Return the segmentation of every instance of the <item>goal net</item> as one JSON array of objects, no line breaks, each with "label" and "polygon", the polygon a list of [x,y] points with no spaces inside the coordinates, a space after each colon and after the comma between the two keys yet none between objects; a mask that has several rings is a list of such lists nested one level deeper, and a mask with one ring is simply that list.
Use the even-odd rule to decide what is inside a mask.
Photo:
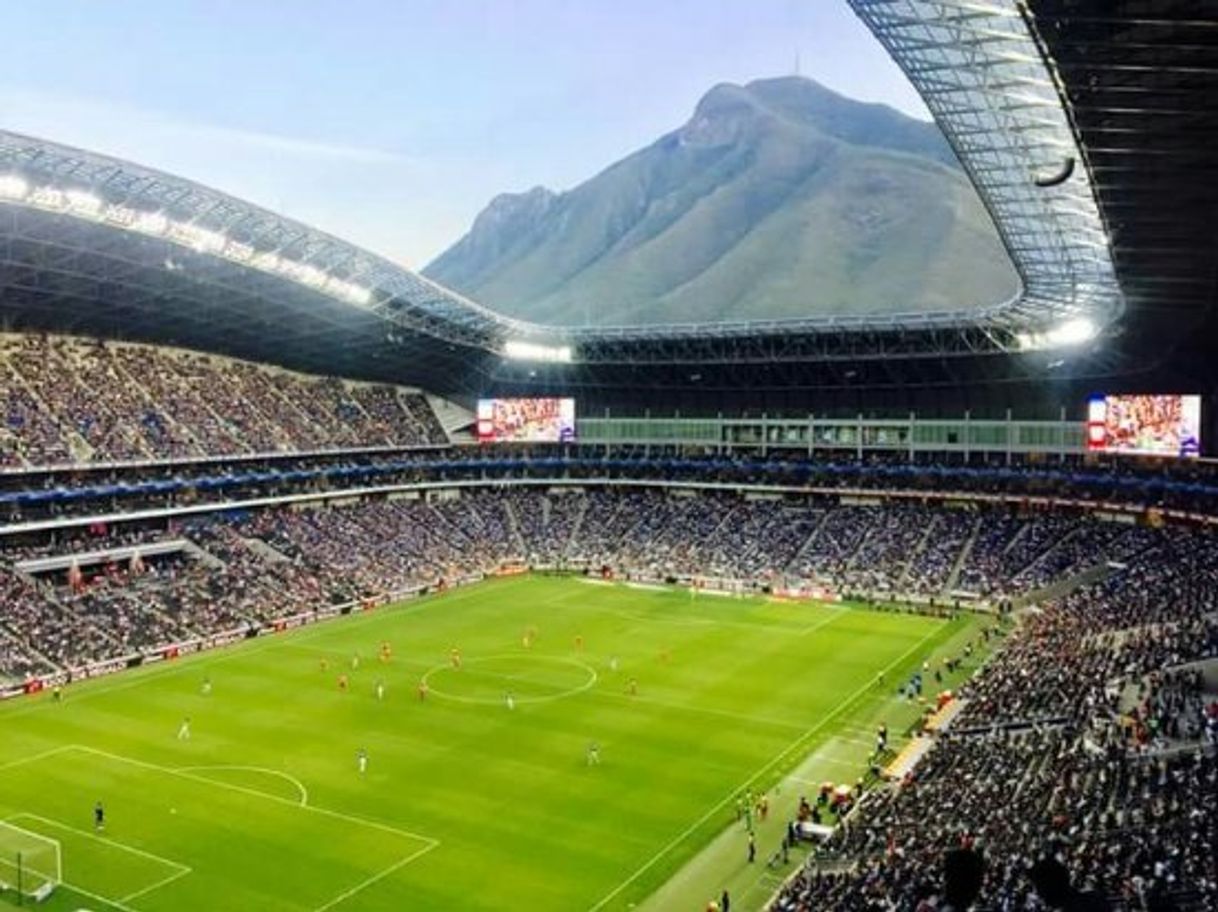
[{"label": "goal net", "polygon": [[61,844],[56,840],[0,821],[0,893],[14,892],[18,897],[41,901],[49,897],[62,878]]}]

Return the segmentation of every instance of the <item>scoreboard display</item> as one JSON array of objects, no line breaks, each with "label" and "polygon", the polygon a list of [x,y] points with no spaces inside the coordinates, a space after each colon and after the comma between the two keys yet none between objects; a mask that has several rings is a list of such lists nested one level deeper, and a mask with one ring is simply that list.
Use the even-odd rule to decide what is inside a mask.
[{"label": "scoreboard display", "polygon": [[1089,451],[1123,454],[1180,457],[1198,457],[1201,451],[1201,396],[1182,394],[1095,395],[1088,403],[1087,447]]},{"label": "scoreboard display", "polygon": [[509,399],[480,399],[477,408],[477,435],[479,442],[487,443],[506,442],[569,442],[575,440],[575,400],[571,398],[513,398]]}]

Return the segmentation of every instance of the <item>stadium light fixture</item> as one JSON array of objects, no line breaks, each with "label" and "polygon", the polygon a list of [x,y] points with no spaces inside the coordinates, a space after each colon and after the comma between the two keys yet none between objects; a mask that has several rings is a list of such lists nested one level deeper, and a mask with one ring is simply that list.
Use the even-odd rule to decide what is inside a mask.
[{"label": "stadium light fixture", "polygon": [[66,204],[72,212],[94,218],[102,216],[104,204],[100,198],[88,192],[73,190],[65,191]]},{"label": "stadium light fixture", "polygon": [[1067,320],[1056,326],[1044,331],[1021,333],[1017,337],[1021,350],[1035,350],[1050,349],[1080,345],[1096,337],[1100,328],[1093,320],[1083,317],[1078,317]]},{"label": "stadium light fixture", "polygon": [[0,198],[15,200],[23,200],[29,193],[29,183],[19,176],[10,174],[8,175],[0,175]]},{"label": "stadium light fixture", "polygon": [[249,245],[230,238],[222,232],[208,229],[192,223],[170,219],[162,213],[135,209],[115,203],[109,203],[94,194],[81,190],[62,190],[56,187],[31,185],[24,177],[16,174],[0,175],[0,199],[22,203],[33,208],[104,222],[118,228],[163,239],[198,252],[215,256],[285,278],[332,297],[360,306],[368,306],[373,298],[372,290],[356,283],[333,276],[314,266],[286,258],[273,253],[256,251]]},{"label": "stadium light fixture", "polygon": [[515,340],[509,340],[504,343],[503,355],[509,359],[559,363],[570,363],[573,359],[571,346],[549,346]]}]

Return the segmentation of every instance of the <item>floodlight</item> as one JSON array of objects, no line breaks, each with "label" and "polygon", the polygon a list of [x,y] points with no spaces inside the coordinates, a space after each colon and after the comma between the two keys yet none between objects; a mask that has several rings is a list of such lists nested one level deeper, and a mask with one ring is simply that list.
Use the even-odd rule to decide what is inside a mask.
[{"label": "floodlight", "polygon": [[1083,317],[1077,317],[1065,321],[1059,325],[1043,331],[1018,333],[1016,337],[1020,350],[1037,350],[1058,348],[1082,344],[1094,338],[1099,332],[1099,327],[1093,320]]},{"label": "floodlight", "polygon": [[64,193],[68,208],[82,214],[95,217],[101,214],[104,205],[102,200],[95,195],[84,191],[69,190]]},{"label": "floodlight", "polygon": [[1080,344],[1094,338],[1098,333],[1098,327],[1092,320],[1085,318],[1075,318],[1065,322],[1050,330],[1047,334],[1049,344],[1054,347]]},{"label": "floodlight", "polygon": [[27,180],[17,175],[0,175],[0,198],[19,200],[26,198],[30,188]]},{"label": "floodlight", "polygon": [[568,363],[572,361],[572,349],[568,346],[548,346],[516,340],[509,340],[504,343],[503,356],[513,359],[561,363]]}]

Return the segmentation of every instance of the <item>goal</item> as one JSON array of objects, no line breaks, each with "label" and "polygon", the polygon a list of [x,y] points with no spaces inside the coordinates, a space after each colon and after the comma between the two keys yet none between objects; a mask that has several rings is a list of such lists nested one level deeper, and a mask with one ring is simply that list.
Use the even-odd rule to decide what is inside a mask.
[{"label": "goal", "polygon": [[62,879],[62,864],[60,843],[56,840],[24,829],[8,823],[0,822],[0,894],[12,892],[16,894],[18,902],[28,900],[40,902],[48,898]]}]

